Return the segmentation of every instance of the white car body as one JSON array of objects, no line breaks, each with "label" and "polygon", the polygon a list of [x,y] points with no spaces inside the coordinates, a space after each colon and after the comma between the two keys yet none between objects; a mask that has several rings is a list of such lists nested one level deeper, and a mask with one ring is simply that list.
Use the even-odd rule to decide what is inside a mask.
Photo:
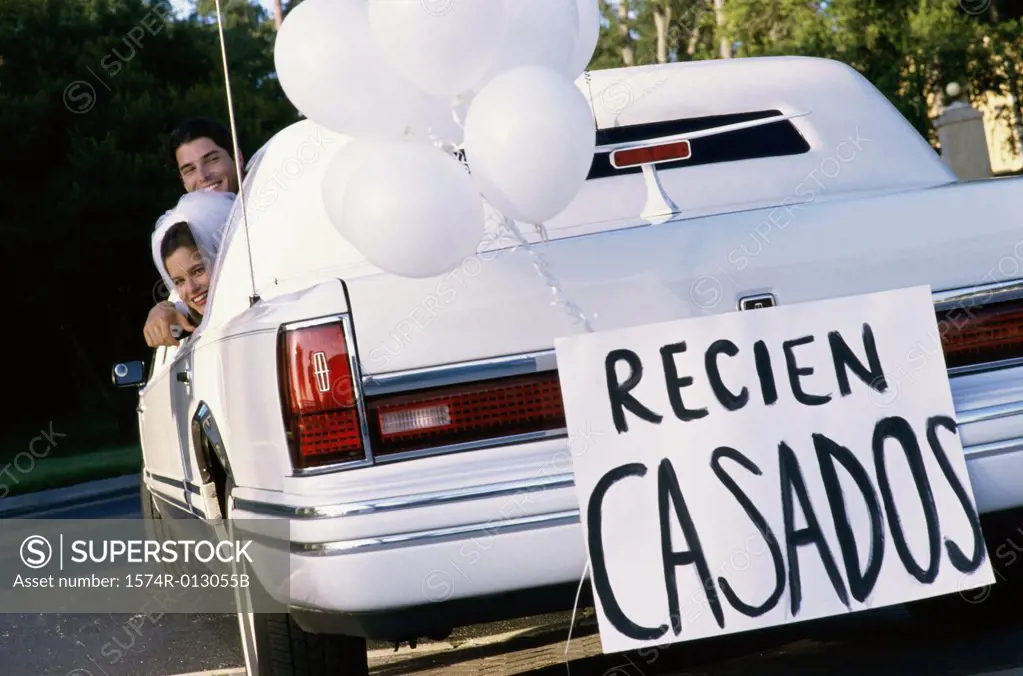
[{"label": "white car body", "polygon": [[[586,560],[566,430],[553,429],[402,453],[306,472],[294,470],[281,409],[277,338],[284,325],[342,317],[349,331],[360,406],[387,394],[556,369],[554,339],[586,330],[556,304],[525,249],[494,239],[450,274],[428,279],[404,279],[376,269],[333,228],[319,196],[328,161],[347,140],[304,120],[278,133],[254,159],[244,184],[246,219],[236,203],[204,323],[182,349],[163,352],[141,394],[140,421],[147,484],[162,505],[215,523],[221,516],[205,443],[226,453],[233,482],[233,518],[292,518],[292,613],[303,629],[402,640],[465,624],[571,605]],[[701,164],[701,152],[723,148],[694,142],[691,165],[659,170],[660,183],[682,213],[665,224],[650,224],[640,217],[648,194],[641,172],[590,179],[565,211],[546,224],[549,242],[526,230],[568,298],[601,330],[735,310],[739,298],[771,293],[779,305],[927,284],[934,290],[936,310],[1023,298],[1022,178],[959,182],[930,146],[874,87],[851,68],[828,60],[788,57],[687,63],[592,72],[577,85],[591,101],[600,131],[621,133],[634,125],[766,111],[804,115],[733,138],[751,146],[789,124],[808,145],[804,152]],[[1023,507],[1023,359],[1014,357],[949,370],[972,487],[982,515]]]}]

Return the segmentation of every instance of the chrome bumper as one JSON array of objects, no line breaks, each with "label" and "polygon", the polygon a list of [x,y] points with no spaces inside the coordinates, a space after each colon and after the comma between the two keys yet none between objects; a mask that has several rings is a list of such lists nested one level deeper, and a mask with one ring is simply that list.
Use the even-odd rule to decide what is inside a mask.
[{"label": "chrome bumper", "polygon": [[[417,510],[484,501],[525,496],[531,504],[551,502],[538,498],[540,493],[560,493],[549,511],[538,513],[534,510],[519,516],[395,532],[336,540],[291,542],[292,554],[313,557],[346,555],[474,538],[502,533],[526,531],[579,523],[579,511],[574,496],[574,478],[569,470],[517,480],[486,483],[446,490],[422,492],[357,501],[298,506],[285,503],[236,498],[234,506],[237,511],[259,517],[283,518],[302,523],[401,512],[412,514]],[[1018,487],[1023,484],[1023,365],[1007,364],[1003,367],[954,375],[950,379],[959,430],[978,510],[987,513],[1023,506],[1023,493]],[[565,443],[564,437],[544,443]],[[489,510],[474,510],[478,513],[493,513]]]}]

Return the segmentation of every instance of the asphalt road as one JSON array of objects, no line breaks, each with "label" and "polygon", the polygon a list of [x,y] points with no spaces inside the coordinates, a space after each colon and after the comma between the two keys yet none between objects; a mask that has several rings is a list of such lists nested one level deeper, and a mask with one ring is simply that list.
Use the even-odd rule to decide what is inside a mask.
[{"label": "asphalt road", "polygon": [[168,615],[151,617],[126,615],[0,615],[0,676],[164,676],[218,668],[239,667],[243,661],[234,618],[230,616],[208,615]]},{"label": "asphalt road", "polygon": [[[572,664],[572,675],[598,674],[602,676],[737,676],[794,676],[804,674],[826,674],[830,676],[954,676],[977,676],[1015,669],[1012,673],[1023,674],[1023,629],[1006,627],[980,630],[969,636],[938,635],[917,625],[899,607],[823,622],[794,625],[788,628],[675,646],[662,651],[603,656],[580,660]],[[558,668],[549,668],[534,672],[534,676],[551,676],[562,673]]]},{"label": "asphalt road", "polygon": [[126,519],[141,518],[139,484],[138,475],[109,479],[31,494],[0,499],[0,519]]},{"label": "asphalt road", "polygon": [[[382,643],[371,645],[372,673],[378,676],[461,674],[529,674],[533,676],[722,676],[742,675],[786,676],[803,674],[852,675],[1003,676],[1023,673],[1023,624],[975,625],[969,635],[920,626],[899,607],[894,607],[855,615],[633,653],[602,655],[592,614],[576,623],[568,671],[562,657],[567,633],[566,614],[462,629],[445,642],[391,654]],[[0,615],[0,676],[165,676],[238,667],[243,663],[234,616],[221,615]],[[137,492],[47,512],[45,518],[134,518],[139,515]],[[500,641],[486,637],[515,632],[519,635]]]},{"label": "asphalt road", "polygon": [[[527,635],[496,644],[380,664],[371,672],[376,676],[422,676],[524,674],[534,676],[793,676],[809,675],[846,676],[1004,676],[1023,674],[1023,628],[1004,625],[986,628],[979,625],[968,635],[926,629],[911,620],[900,606],[823,621],[800,623],[786,627],[635,652],[606,655],[599,654],[599,638],[592,623],[576,632],[567,669],[563,660],[566,633],[562,629],[545,636]],[[590,656],[576,657],[581,651]]]},{"label": "asphalt road", "polygon": [[[371,672],[377,676],[420,675],[478,675],[529,674],[533,676],[781,676],[820,674],[831,676],[1006,676],[1023,673],[1023,628],[1009,626],[977,627],[968,635],[933,631],[914,623],[899,606],[856,615],[634,653],[601,655],[593,620],[581,622],[573,639],[573,655],[582,650],[589,655],[571,660],[568,672],[562,658],[566,628],[564,616],[548,617],[546,627],[510,639],[474,646],[471,638],[528,623],[459,632],[452,638],[456,646],[436,643],[390,657],[377,644]],[[98,615],[84,616],[0,615],[0,673],[4,676],[162,676],[241,666],[242,660],[233,617],[168,615],[154,621],[141,617]]]},{"label": "asphalt road", "polygon": [[58,507],[52,510],[40,511],[33,514],[31,518],[54,519],[128,519],[141,518],[140,503],[140,495],[136,492],[133,494],[121,495],[105,498],[89,503]]}]

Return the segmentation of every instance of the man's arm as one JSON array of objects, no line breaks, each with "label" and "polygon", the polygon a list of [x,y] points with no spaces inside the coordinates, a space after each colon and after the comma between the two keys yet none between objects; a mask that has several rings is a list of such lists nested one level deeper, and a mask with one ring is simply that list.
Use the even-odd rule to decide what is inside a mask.
[{"label": "man's arm", "polygon": [[188,331],[194,331],[196,327],[190,322],[189,318],[181,313],[171,301],[162,301],[152,308],[148,315],[144,329],[144,334],[148,346],[154,348],[160,346],[177,346],[179,342],[172,331],[172,327],[180,327]]}]

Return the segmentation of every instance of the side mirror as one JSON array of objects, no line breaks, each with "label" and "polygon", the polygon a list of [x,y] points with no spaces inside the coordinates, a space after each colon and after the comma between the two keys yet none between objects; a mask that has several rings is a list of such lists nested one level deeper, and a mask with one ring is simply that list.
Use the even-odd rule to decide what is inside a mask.
[{"label": "side mirror", "polygon": [[127,387],[140,386],[145,383],[145,365],[143,361],[133,361],[129,362],[115,364],[112,370],[112,376],[113,384],[118,387]]}]

